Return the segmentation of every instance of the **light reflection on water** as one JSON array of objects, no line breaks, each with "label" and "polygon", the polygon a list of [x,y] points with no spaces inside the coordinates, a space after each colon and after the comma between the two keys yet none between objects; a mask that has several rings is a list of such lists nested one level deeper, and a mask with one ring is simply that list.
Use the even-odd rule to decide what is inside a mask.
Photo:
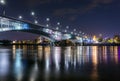
[{"label": "light reflection on water", "polygon": [[7,74],[9,70],[9,63],[10,65],[9,60],[9,55],[6,53],[11,50],[7,49],[0,49],[0,76],[3,76]]},{"label": "light reflection on water", "polygon": [[[119,67],[120,69],[120,47],[118,46],[88,46],[68,47],[53,47],[45,46],[47,47],[41,46],[11,46],[13,47],[8,47],[0,48],[0,81],[3,80],[9,81],[10,78],[13,81],[20,81],[24,80],[29,81],[36,81],[40,80],[49,81],[68,80],[72,81],[71,80],[71,76],[74,79],[79,80],[83,79],[83,81],[85,80],[94,81],[111,80],[109,79],[116,80],[117,77],[117,81],[120,72]],[[110,79],[109,75],[113,75],[114,76],[113,78],[111,77]],[[104,74],[104,78],[103,76]]]},{"label": "light reflection on water", "polygon": [[92,57],[93,69],[91,75],[92,79],[95,80],[98,78],[97,68],[98,62],[98,47],[97,46],[94,46],[93,45],[92,50],[94,50],[92,53]]},{"label": "light reflection on water", "polygon": [[23,74],[23,70],[22,57],[22,50],[20,49],[16,49],[15,54],[15,55],[14,59],[15,57],[14,62],[14,70],[17,81],[18,81],[22,80],[22,76],[25,74]]}]

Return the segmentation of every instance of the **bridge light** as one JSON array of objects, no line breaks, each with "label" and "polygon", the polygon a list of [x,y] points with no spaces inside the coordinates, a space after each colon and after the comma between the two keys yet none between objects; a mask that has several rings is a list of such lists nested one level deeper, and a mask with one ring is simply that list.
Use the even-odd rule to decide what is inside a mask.
[{"label": "bridge light", "polygon": [[66,26],[66,29],[69,29],[69,26]]},{"label": "bridge light", "polygon": [[72,30],[75,32],[76,32],[76,29]]},{"label": "bridge light", "polygon": [[20,16],[19,15],[19,19],[22,19],[24,17]]},{"label": "bridge light", "polygon": [[37,24],[38,24],[38,21],[36,19],[34,23]]},{"label": "bridge light", "polygon": [[56,27],[56,30],[59,30],[59,27]]},{"label": "bridge light", "polygon": [[46,18],[46,21],[50,21],[50,18]]},{"label": "bridge light", "polygon": [[70,33],[73,34],[73,32]]},{"label": "bridge light", "polygon": [[50,19],[51,18],[46,18],[46,27],[50,27],[50,21],[49,23]]},{"label": "bridge light", "polygon": [[5,5],[5,0],[0,0],[0,3],[3,5]]},{"label": "bridge light", "polygon": [[57,25],[56,30],[59,30],[61,26],[60,27],[60,22],[57,22]]},{"label": "bridge light", "polygon": [[57,22],[57,25],[60,25],[60,22]]},{"label": "bridge light", "polygon": [[6,4],[5,0],[0,0],[0,4],[4,6],[3,7],[2,14],[5,15],[6,11],[5,10],[5,6],[4,5]]},{"label": "bridge light", "polygon": [[46,26],[47,27],[49,27],[48,23]]},{"label": "bridge light", "polygon": [[77,33],[73,33],[76,35],[77,35]]},{"label": "bridge light", "polygon": [[12,41],[13,44],[17,42],[16,41]]},{"label": "bridge light", "polygon": [[32,11],[31,14],[33,17],[35,14],[35,12]]},{"label": "bridge light", "polygon": [[65,30],[65,34],[67,31],[68,30]]}]

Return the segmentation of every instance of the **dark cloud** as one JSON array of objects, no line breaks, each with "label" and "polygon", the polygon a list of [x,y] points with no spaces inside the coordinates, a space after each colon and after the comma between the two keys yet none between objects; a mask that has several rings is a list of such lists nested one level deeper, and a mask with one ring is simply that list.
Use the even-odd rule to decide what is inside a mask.
[{"label": "dark cloud", "polygon": [[69,19],[67,20],[74,21],[76,20],[78,16],[74,15],[67,18]]},{"label": "dark cloud", "polygon": [[65,8],[63,9],[59,9],[55,10],[54,14],[59,16],[63,15],[74,14],[75,13],[76,14],[80,13],[78,12],[82,10],[78,8],[79,9],[71,8]]},{"label": "dark cloud", "polygon": [[97,0],[98,3],[108,4],[113,2],[113,0]]},{"label": "dark cloud", "polygon": [[109,4],[113,2],[113,0],[91,0],[91,2],[90,3],[79,8],[73,8],[69,7],[71,8],[66,8],[56,9],[53,14],[58,16],[72,14],[82,14],[87,12],[93,9],[102,4]]},{"label": "dark cloud", "polygon": [[60,3],[69,2],[74,1],[72,2],[77,1],[85,1],[83,0],[27,0],[29,6],[34,6],[43,4],[56,3]]},{"label": "dark cloud", "polygon": [[36,6],[42,4],[50,3],[52,0],[28,0],[28,5],[31,6]]}]

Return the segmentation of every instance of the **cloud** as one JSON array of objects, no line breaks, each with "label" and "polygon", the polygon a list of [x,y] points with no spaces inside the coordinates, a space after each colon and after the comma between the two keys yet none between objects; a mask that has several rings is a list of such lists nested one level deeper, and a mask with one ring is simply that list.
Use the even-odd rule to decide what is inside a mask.
[{"label": "cloud", "polygon": [[71,15],[73,16],[69,16],[67,19],[70,21],[75,21],[76,20],[78,16],[76,15]]},{"label": "cloud", "polygon": [[113,2],[113,0],[112,0],[96,0],[99,2],[97,3],[108,4]]},{"label": "cloud", "polygon": [[26,0],[29,6],[34,6],[44,4],[57,3],[59,3],[69,2],[74,1],[72,2],[76,1],[75,2],[78,1],[79,2],[80,1],[84,1],[82,0]]},{"label": "cloud", "polygon": [[63,9],[59,9],[55,10],[54,14],[59,16],[62,15],[74,14],[74,13],[78,14],[81,9],[77,8],[79,9],[71,8],[65,8]]},{"label": "cloud", "polygon": [[36,6],[42,4],[50,3],[52,0],[28,0],[28,5],[31,6]]},{"label": "cloud", "polygon": [[84,7],[76,8],[66,8],[56,9],[53,13],[54,15],[59,16],[65,15],[76,14],[82,14],[87,12],[97,7],[102,4],[105,4],[103,5],[108,4],[109,4],[113,2],[113,0],[90,0],[92,1],[88,4],[83,6]]}]

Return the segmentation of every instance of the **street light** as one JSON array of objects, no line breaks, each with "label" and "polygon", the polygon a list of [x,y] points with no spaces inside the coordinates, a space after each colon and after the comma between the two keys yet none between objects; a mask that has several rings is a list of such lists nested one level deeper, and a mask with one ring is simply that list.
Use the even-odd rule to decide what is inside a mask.
[{"label": "street light", "polygon": [[66,28],[64,32],[66,33],[67,32]]},{"label": "street light", "polygon": [[3,5],[5,5],[5,0],[0,0],[0,3]]},{"label": "street light", "polygon": [[36,20],[33,22],[36,24],[38,24],[38,21]]},{"label": "street light", "polygon": [[75,32],[76,32],[76,29],[72,30]]},{"label": "street light", "polygon": [[49,27],[48,23],[46,26],[47,27]]},{"label": "street light", "polygon": [[57,22],[57,25],[56,30],[59,30],[60,28],[60,22]]},{"label": "street light", "polygon": [[69,26],[66,26],[66,29],[69,29]]},{"label": "street light", "polygon": [[32,10],[31,15],[32,15],[34,19],[34,23],[37,24],[38,24],[38,22],[37,19],[36,21],[37,17],[35,17],[35,12],[33,11]]},{"label": "street light", "polygon": [[46,18],[46,21],[50,21],[50,18]]},{"label": "street light", "polygon": [[60,22],[57,22],[57,25],[60,25]]},{"label": "street light", "polygon": [[86,33],[83,32],[82,34],[84,35]]},{"label": "street light", "polygon": [[59,30],[59,27],[56,27],[56,30]]},{"label": "street light", "polygon": [[70,33],[73,34],[73,32]]},{"label": "street light", "polygon": [[46,26],[47,27],[49,27],[49,24],[50,18],[46,18],[47,23]]},{"label": "street light", "polygon": [[31,14],[33,16],[35,16],[35,12],[32,11]]},{"label": "street light", "polygon": [[5,15],[5,6],[4,5],[6,4],[5,0],[0,0],[0,4],[3,6],[3,10],[2,14]]},{"label": "street light", "polygon": [[77,35],[77,33],[74,33],[74,35]]},{"label": "street light", "polygon": [[21,15],[17,18],[22,19],[23,17]]},{"label": "street light", "polygon": [[66,28],[65,32],[68,32],[69,26],[66,26]]}]

